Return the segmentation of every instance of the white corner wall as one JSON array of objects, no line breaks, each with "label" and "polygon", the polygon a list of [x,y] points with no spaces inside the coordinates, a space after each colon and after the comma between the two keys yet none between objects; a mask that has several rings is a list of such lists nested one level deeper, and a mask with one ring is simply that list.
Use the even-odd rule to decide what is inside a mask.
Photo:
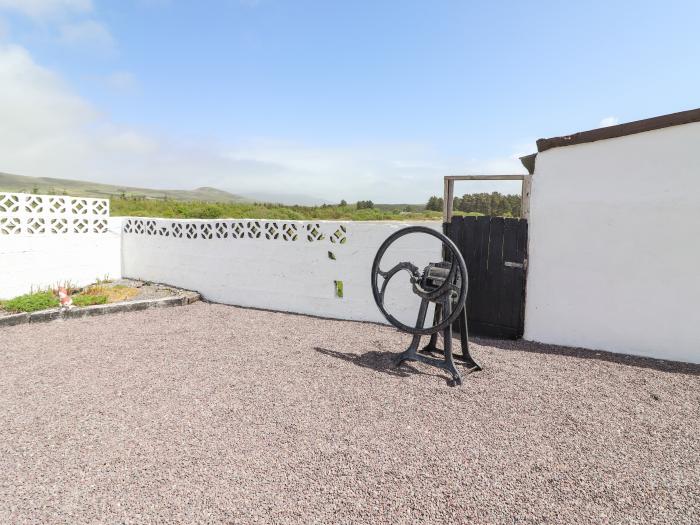
[{"label": "white corner wall", "polygon": [[119,278],[121,270],[121,218],[109,218],[109,201],[102,199],[95,199],[10,193],[0,193],[0,298],[7,299],[38,289],[55,286],[59,283],[69,282],[82,287],[108,275],[111,278]]},{"label": "white corner wall", "polygon": [[601,141],[551,149],[538,154],[532,184],[529,235],[529,259],[525,327],[525,338],[535,341],[700,363],[700,122]]},{"label": "white corner wall", "polygon": [[[236,220],[177,220],[129,218],[125,220],[123,231],[123,276],[160,282],[198,291],[208,300],[228,304],[307,314],[343,319],[385,322],[374,302],[370,286],[370,273],[374,256],[381,243],[393,232],[410,225],[402,222],[355,222]],[[440,249],[426,242],[426,234],[404,237],[388,255],[382,267],[387,270],[400,259],[423,265],[440,258]],[[403,320],[415,319],[419,302],[405,281],[391,288],[392,311]],[[336,296],[335,281],[343,281],[343,298]],[[431,222],[424,224],[441,231],[441,223]],[[336,259],[329,257],[331,251]]]}]

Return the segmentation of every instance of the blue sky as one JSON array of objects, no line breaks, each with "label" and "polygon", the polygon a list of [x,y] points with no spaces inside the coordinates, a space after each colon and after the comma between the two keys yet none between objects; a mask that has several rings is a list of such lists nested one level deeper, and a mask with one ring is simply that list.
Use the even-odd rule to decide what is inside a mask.
[{"label": "blue sky", "polygon": [[[186,188],[208,185],[242,193],[265,192],[313,195],[331,200],[371,199],[383,202],[421,202],[440,192],[442,174],[524,172],[516,157],[534,151],[536,139],[698,107],[700,88],[699,2],[552,2],[211,0],[204,2],[169,0],[0,0],[0,171],[39,176],[57,176],[165,188]],[[514,190],[514,186],[482,183],[457,190]]]}]

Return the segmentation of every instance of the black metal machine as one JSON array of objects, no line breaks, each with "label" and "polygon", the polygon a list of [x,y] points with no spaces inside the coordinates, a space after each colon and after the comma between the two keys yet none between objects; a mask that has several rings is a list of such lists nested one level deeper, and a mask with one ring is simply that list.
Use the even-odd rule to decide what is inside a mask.
[{"label": "black metal machine", "polygon": [[[373,262],[371,279],[373,296],[379,309],[388,321],[401,331],[413,334],[413,340],[407,349],[397,357],[397,365],[401,365],[404,361],[417,361],[441,368],[449,372],[455,385],[462,384],[461,376],[455,365],[454,358],[458,359],[464,363],[470,372],[480,370],[480,365],[470,356],[467,327],[466,302],[468,286],[468,276],[465,262],[457,247],[448,237],[433,229],[422,226],[411,226],[397,231],[387,238],[380,247]],[[380,264],[387,250],[396,240],[410,234],[424,234],[432,236],[441,241],[443,246],[443,261],[429,264],[422,271],[415,265],[410,262],[400,262],[387,271],[381,270]],[[385,295],[389,281],[402,270],[409,272],[413,292],[421,298],[416,325],[410,326],[403,323],[390,314],[385,308]],[[452,349],[452,324],[460,320],[460,334],[462,354],[453,356]],[[430,301],[435,304],[433,326],[424,327]],[[420,337],[430,335],[429,344],[419,351]],[[442,350],[437,348],[438,332],[443,332],[444,346]],[[429,355],[435,352],[443,352],[443,359],[438,359]],[[383,279],[380,287],[378,280],[379,276]]]}]

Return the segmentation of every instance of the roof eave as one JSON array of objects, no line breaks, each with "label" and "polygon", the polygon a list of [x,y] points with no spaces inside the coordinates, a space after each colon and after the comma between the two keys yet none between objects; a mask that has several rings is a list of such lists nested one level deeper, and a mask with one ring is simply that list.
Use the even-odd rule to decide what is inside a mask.
[{"label": "roof eave", "polygon": [[573,145],[620,137],[643,132],[656,130],[668,127],[692,123],[700,122],[700,108],[641,120],[622,124],[575,133],[571,135],[536,140],[538,152],[542,152],[553,148]]}]

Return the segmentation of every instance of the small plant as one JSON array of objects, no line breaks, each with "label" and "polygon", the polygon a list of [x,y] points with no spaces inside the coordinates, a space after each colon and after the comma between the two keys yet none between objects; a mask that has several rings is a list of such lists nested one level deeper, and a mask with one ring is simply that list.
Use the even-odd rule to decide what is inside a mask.
[{"label": "small plant", "polygon": [[107,296],[103,295],[76,295],[72,297],[73,305],[77,307],[82,307],[94,305],[105,304],[107,303]]},{"label": "small plant", "polygon": [[59,300],[51,291],[43,291],[22,295],[7,301],[5,301],[3,306],[6,310],[14,312],[32,312],[59,307]]},{"label": "small plant", "polygon": [[97,285],[92,285],[82,291],[82,295],[88,295],[107,296],[107,302],[111,303],[125,301],[134,297],[140,293],[138,289],[122,285],[107,286],[96,284]]},{"label": "small plant", "polygon": [[76,293],[80,288],[73,282],[69,280],[64,281],[57,281],[53,287],[48,288],[44,290],[40,289],[37,291],[51,291],[55,294],[57,294],[59,289],[63,288],[70,294]]},{"label": "small plant", "polygon": [[109,274],[105,274],[103,278],[96,278],[95,283],[98,285],[111,283],[112,281],[109,276]]}]

